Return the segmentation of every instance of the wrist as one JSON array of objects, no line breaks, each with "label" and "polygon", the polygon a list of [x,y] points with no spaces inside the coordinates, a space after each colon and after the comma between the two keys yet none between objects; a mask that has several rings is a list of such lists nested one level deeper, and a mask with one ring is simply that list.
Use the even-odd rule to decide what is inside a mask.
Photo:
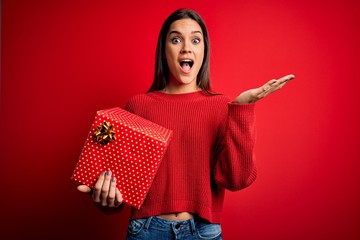
[{"label": "wrist", "polygon": [[246,104],[255,103],[258,99],[248,95],[243,94],[245,95],[241,95],[237,97],[234,101],[234,103],[239,104]]}]

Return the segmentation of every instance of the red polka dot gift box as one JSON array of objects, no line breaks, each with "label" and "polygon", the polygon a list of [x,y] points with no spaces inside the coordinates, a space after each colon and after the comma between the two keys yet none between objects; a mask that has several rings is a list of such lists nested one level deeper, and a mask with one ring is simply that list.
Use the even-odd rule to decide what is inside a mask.
[{"label": "red polka dot gift box", "polygon": [[113,108],[97,111],[95,118],[76,166],[71,178],[90,187],[93,187],[100,174],[110,169],[113,175],[117,180],[117,187],[121,193],[124,202],[139,209],[144,201],[168,145],[172,136],[172,131],[131,113],[120,108]]}]

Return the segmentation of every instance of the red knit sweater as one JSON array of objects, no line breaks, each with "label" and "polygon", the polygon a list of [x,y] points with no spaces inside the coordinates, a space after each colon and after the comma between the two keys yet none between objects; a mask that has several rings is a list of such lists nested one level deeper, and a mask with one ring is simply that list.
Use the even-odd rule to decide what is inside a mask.
[{"label": "red knit sweater", "polygon": [[203,91],[183,94],[168,94],[160,92],[153,92],[132,97],[125,106],[127,110],[174,131],[173,136],[147,196],[140,210],[132,208],[131,219],[140,218],[175,212],[190,212],[213,223],[220,223],[225,189],[233,191],[247,187],[255,180],[256,172],[254,161],[255,128],[254,121],[254,104],[236,104],[230,103],[230,99],[222,95],[210,95]]}]

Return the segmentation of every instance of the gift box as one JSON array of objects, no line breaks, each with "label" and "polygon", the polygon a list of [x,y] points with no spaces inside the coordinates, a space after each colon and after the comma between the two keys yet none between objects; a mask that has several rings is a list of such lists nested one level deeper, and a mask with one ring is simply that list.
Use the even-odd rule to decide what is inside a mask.
[{"label": "gift box", "polygon": [[100,174],[108,170],[112,170],[112,176],[116,177],[117,181],[117,187],[121,193],[124,202],[139,209],[143,203],[161,162],[164,154],[172,136],[172,131],[120,108],[113,108],[97,111],[95,118],[71,178],[90,187],[93,187]]}]

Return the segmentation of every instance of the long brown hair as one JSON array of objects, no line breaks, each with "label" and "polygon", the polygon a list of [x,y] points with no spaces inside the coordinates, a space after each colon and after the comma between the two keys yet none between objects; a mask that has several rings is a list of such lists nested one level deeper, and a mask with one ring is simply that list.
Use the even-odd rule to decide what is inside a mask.
[{"label": "long brown hair", "polygon": [[166,85],[169,79],[170,72],[165,57],[165,47],[166,39],[170,26],[173,22],[177,20],[189,18],[195,21],[199,24],[201,28],[203,33],[204,43],[204,57],[202,65],[197,76],[197,85],[202,89],[208,91],[210,90],[210,45],[208,33],[205,23],[201,16],[198,13],[191,9],[178,9],[169,16],[164,22],[159,34],[157,46],[156,51],[155,68],[154,79],[152,85],[148,91],[149,92],[155,91],[163,89]]}]

